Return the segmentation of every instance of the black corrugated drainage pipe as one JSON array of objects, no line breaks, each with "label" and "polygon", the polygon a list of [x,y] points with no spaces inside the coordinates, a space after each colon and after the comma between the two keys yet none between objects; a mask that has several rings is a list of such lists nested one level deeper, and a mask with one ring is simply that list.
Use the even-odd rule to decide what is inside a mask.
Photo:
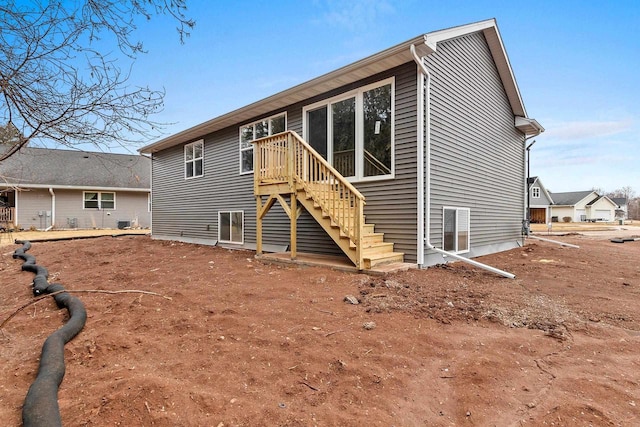
[{"label": "black corrugated drainage pipe", "polygon": [[67,308],[70,317],[67,323],[48,337],[43,346],[37,375],[26,396],[23,408],[22,417],[24,427],[53,427],[62,426],[58,402],[58,389],[65,374],[64,345],[79,333],[84,327],[87,316],[85,308],[81,301],[64,290],[62,284],[48,284],[48,273],[47,269],[36,264],[34,256],[24,253],[32,247],[29,241],[16,241],[16,244],[24,245],[14,251],[13,258],[19,258],[23,260],[22,270],[31,272],[36,275],[33,281],[33,292],[35,296],[59,292],[53,296],[58,308]]}]

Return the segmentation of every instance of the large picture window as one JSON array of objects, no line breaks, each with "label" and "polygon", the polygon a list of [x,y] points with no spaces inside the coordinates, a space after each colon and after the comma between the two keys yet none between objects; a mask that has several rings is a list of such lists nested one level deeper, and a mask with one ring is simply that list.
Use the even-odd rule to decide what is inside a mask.
[{"label": "large picture window", "polygon": [[261,138],[286,131],[286,114],[282,113],[271,117],[260,120],[256,122],[245,125],[240,128],[240,173],[249,173],[253,171],[253,146],[252,141]]},{"label": "large picture window", "polygon": [[462,253],[469,252],[470,248],[470,210],[467,208],[453,208],[445,207],[443,210],[443,250],[455,253]]},{"label": "large picture window", "polygon": [[232,243],[243,244],[243,211],[219,211],[218,226],[219,233],[218,240],[222,243]]},{"label": "large picture window", "polygon": [[394,127],[393,117],[394,101],[394,79],[392,78],[304,108],[304,135],[309,144],[321,155],[343,176],[359,180],[393,176],[394,145],[393,141]]},{"label": "large picture window", "polygon": [[115,193],[111,192],[83,192],[83,209],[114,210],[115,208]]},{"label": "large picture window", "polygon": [[204,142],[201,140],[185,145],[184,149],[185,167],[185,178],[191,178],[203,176],[204,147]]}]

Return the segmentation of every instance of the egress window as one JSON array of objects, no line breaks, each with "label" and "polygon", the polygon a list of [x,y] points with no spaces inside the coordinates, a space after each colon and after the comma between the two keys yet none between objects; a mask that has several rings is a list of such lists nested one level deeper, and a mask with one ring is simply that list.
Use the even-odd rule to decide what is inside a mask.
[{"label": "egress window", "polygon": [[83,192],[83,209],[96,209],[100,210],[105,209],[111,210],[115,209],[115,193],[111,192]]},{"label": "egress window", "polygon": [[470,209],[466,208],[455,208],[445,207],[443,210],[443,250],[455,253],[464,253],[470,251]]},{"label": "egress window", "polygon": [[185,145],[184,150],[185,172],[185,178],[191,178],[203,176],[204,145],[204,142],[201,140]]},{"label": "egress window", "polygon": [[253,171],[253,146],[252,141],[268,136],[280,133],[286,131],[286,114],[283,113],[240,127],[240,173],[249,173]]}]

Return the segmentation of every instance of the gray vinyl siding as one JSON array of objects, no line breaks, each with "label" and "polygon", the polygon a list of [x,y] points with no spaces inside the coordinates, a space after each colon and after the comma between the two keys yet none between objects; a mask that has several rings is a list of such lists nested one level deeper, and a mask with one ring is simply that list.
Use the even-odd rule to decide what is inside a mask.
[{"label": "gray vinyl siding", "polygon": [[430,238],[435,247],[442,247],[442,206],[470,208],[471,217],[471,257],[484,253],[483,247],[499,247],[505,243],[515,245],[520,236],[524,202],[523,181],[524,177],[523,136],[514,126],[514,116],[486,42],[482,33],[476,33],[438,44],[438,50],[427,58],[427,65],[431,73],[431,229]]},{"label": "gray vinyl siding", "polygon": [[[214,243],[218,238],[217,211],[244,210],[244,247],[255,247],[255,230],[256,206],[253,194],[253,174],[239,175],[239,128],[244,122],[204,137],[204,176],[186,180],[184,174],[183,145],[153,154],[152,171],[153,235],[180,240]],[[408,261],[415,262],[416,244],[416,118],[415,114],[416,84],[416,67],[414,63],[407,64],[294,105],[287,107],[287,128],[303,135],[302,112],[304,106],[392,76],[396,76],[395,89],[395,179],[355,184],[363,193],[368,201],[364,211],[368,222],[375,222],[377,231],[386,233],[386,240],[396,243],[396,250],[406,252]],[[298,250],[302,252],[341,254],[340,250],[309,214],[304,211],[298,220]],[[263,244],[284,247],[290,244],[290,222],[277,202],[263,220]],[[277,110],[264,117],[283,111]],[[254,117],[248,123],[263,117]]]},{"label": "gray vinyl siding", "polygon": [[60,190],[55,190],[56,202],[55,223],[57,228],[69,228],[74,221],[77,228],[117,228],[118,221],[127,221],[133,226],[137,225],[144,228],[150,227],[150,214],[148,210],[148,193],[144,192],[116,191],[101,191],[115,193],[115,209],[84,209],[84,190]]},{"label": "gray vinyl siding", "polygon": [[356,187],[361,191],[366,198],[365,214],[367,223],[375,223],[377,232],[385,232],[385,241],[394,243],[394,251],[405,253],[405,261],[413,263],[417,261],[417,120],[416,112],[417,98],[417,66],[413,61],[394,69],[395,81],[395,126],[394,141],[395,145],[394,178],[356,183]]},{"label": "gray vinyl siding", "polygon": [[16,192],[16,200],[17,208],[16,217],[17,225],[22,228],[27,229],[33,228],[38,229],[43,229],[51,225],[51,217],[46,218],[46,212],[51,212],[52,208],[51,197],[47,189],[28,189]]},{"label": "gray vinyl siding", "polygon": [[[543,191],[544,189],[540,184],[536,183],[537,184],[532,185],[529,191],[530,191],[530,202],[532,206],[547,206],[551,204],[552,203],[546,195],[547,194]],[[540,197],[536,198],[534,198],[532,192],[535,187],[539,188],[539,191]]]},{"label": "gray vinyl siding", "polygon": [[[244,245],[236,245],[240,247],[255,244],[256,237],[255,230],[256,206],[253,194],[253,174],[239,175],[239,127],[234,126],[204,137],[204,155],[203,176],[189,179],[184,178],[184,146],[177,146],[153,155],[152,168],[153,183],[152,188],[152,235],[213,244],[218,241],[218,212],[239,211],[244,212]],[[266,216],[263,226],[263,241],[265,245],[287,246],[290,236],[282,232],[283,227],[288,230],[289,223],[283,210],[277,204]]]},{"label": "gray vinyl siding", "polygon": [[55,213],[53,223],[57,229],[70,228],[72,221],[79,228],[117,228],[117,221],[128,221],[133,225],[138,224],[138,226],[146,228],[150,227],[150,214],[148,210],[148,192],[114,191],[116,200],[116,209],[112,210],[83,209],[83,190],[54,189],[55,199],[55,209],[52,209],[52,197],[47,189],[31,189],[23,190],[18,193],[18,224],[23,228],[27,229],[32,228],[43,229],[53,224],[51,216]]}]

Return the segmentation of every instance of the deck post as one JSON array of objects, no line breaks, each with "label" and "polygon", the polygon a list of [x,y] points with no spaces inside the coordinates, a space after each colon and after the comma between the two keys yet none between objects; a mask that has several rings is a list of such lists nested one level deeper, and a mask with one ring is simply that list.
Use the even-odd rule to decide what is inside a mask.
[{"label": "deck post", "polygon": [[256,255],[262,255],[262,222],[261,207],[262,209],[261,197],[260,195],[256,195]]},{"label": "deck post", "polygon": [[364,269],[363,262],[362,239],[364,226],[363,221],[364,211],[363,200],[355,196],[355,212],[356,210],[355,219],[355,233],[356,255],[356,267],[360,270]]},{"label": "deck post", "polygon": [[291,259],[295,260],[297,256],[297,195],[295,189],[291,194],[290,222],[290,238],[291,240],[290,245]]}]

